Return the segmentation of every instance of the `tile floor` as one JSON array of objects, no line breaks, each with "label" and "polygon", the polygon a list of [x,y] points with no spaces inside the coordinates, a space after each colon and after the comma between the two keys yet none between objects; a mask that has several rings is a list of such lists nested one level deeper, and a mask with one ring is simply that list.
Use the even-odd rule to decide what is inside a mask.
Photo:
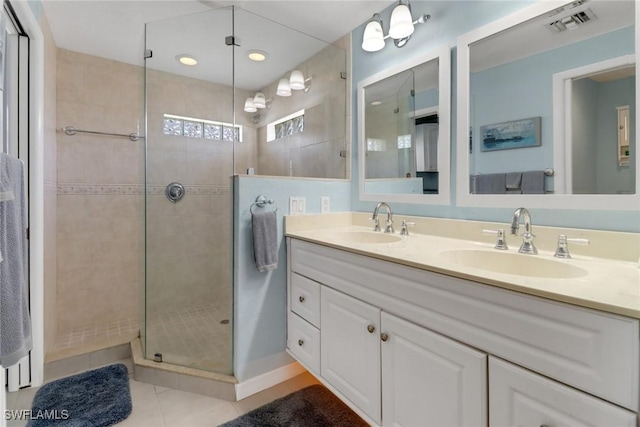
[{"label": "tile floor", "polygon": [[[204,427],[215,426],[235,418],[253,409],[305,387],[319,382],[311,375],[304,373],[264,391],[237,402],[231,402],[202,395],[184,392],[144,383],[130,379],[130,385],[133,407],[132,413],[126,420],[116,425],[123,427]],[[8,409],[29,409],[37,388],[30,388],[9,394]],[[22,427],[26,425],[26,421],[8,421],[7,427]]]}]

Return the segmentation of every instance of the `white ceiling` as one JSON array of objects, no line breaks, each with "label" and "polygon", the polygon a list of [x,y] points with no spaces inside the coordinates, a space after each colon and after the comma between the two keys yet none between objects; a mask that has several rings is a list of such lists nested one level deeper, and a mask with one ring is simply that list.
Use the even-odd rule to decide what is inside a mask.
[{"label": "white ceiling", "polygon": [[[235,51],[236,61],[235,79],[237,88],[258,89],[274,81],[322,48],[340,38],[394,2],[389,0],[349,0],[345,1],[297,0],[272,1],[150,0],[125,1],[107,0],[43,0],[44,7],[56,44],[60,48],[137,65],[144,66],[143,53],[145,46],[145,24],[148,24],[147,44],[153,49],[154,56],[149,66],[167,71],[225,84],[231,84],[231,59],[230,48],[224,44],[224,37],[232,34],[231,21],[231,5],[235,5],[235,32],[240,45]],[[250,63],[244,56],[249,48],[267,51],[268,59],[261,64]],[[199,65],[188,68],[177,63],[175,55],[188,52],[198,57]]]}]

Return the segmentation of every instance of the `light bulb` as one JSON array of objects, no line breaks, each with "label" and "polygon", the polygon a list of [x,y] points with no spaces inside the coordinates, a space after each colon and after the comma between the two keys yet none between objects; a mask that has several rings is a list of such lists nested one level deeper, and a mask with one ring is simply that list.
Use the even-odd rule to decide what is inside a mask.
[{"label": "light bulb", "polygon": [[362,49],[369,52],[373,52],[381,50],[385,45],[384,37],[382,28],[381,23],[377,20],[371,20],[366,26],[364,31],[362,45]]},{"label": "light bulb", "polygon": [[408,37],[414,32],[414,27],[411,13],[408,6],[404,4],[398,4],[393,10],[390,21],[389,36],[395,39],[400,39]]}]

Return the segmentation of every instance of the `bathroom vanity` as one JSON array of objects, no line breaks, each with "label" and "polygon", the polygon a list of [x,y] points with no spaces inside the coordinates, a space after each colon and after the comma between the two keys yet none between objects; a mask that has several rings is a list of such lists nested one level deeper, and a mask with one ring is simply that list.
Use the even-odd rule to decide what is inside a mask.
[{"label": "bathroom vanity", "polygon": [[[436,426],[638,426],[640,374],[640,270],[637,263],[575,255],[571,260],[555,260],[544,244],[539,255],[519,255],[514,240],[510,251],[496,251],[490,238],[479,237],[478,241],[434,235],[416,234],[403,238],[374,231],[361,225],[365,214],[352,214],[355,219],[337,220],[319,216],[302,226],[304,219],[287,220],[288,286],[288,352],[367,421],[375,425]],[[506,263],[520,262],[521,257],[533,257],[534,267],[527,276],[501,267],[465,265],[465,258],[450,255],[471,252],[474,257],[493,252],[506,256]],[[464,223],[463,229],[478,229],[478,237],[485,223],[445,220],[450,223]],[[434,225],[419,219],[417,229],[423,230]],[[501,259],[486,258],[486,264],[499,264]]]}]

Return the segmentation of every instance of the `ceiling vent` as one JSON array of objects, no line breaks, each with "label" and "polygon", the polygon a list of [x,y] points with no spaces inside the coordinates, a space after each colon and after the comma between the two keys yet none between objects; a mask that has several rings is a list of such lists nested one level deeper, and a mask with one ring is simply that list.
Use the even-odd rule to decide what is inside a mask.
[{"label": "ceiling vent", "polygon": [[597,19],[596,15],[590,10],[590,9],[586,8],[580,11],[571,11],[571,14],[558,19],[558,18],[551,22],[546,25],[550,30],[557,33],[562,32],[568,30],[573,30],[579,26],[589,22]]}]

